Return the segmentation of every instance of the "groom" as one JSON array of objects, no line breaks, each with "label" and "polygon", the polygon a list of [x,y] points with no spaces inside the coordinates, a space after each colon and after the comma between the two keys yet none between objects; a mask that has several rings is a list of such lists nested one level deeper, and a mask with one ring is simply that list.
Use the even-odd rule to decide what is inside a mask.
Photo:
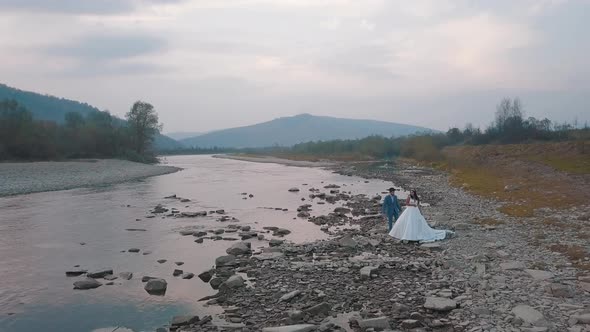
[{"label": "groom", "polygon": [[395,194],[395,188],[391,187],[393,188],[389,188],[389,194],[384,199],[382,207],[382,213],[387,217],[388,221],[388,228],[391,232],[393,225],[394,221],[398,219],[399,215],[400,215],[401,209],[397,196]]}]

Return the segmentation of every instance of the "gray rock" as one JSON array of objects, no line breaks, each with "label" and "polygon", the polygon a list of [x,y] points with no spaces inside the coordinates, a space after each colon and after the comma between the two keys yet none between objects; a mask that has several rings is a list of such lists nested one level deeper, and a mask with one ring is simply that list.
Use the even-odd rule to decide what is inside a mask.
[{"label": "gray rock", "polygon": [[553,274],[552,273],[547,271],[530,269],[526,269],[525,272],[527,272],[533,279],[541,281],[551,279],[553,278]]},{"label": "gray rock", "polygon": [[205,211],[200,211],[198,212],[183,212],[180,214],[182,218],[183,217],[193,218],[195,217],[206,216],[207,214],[207,212]]},{"label": "gray rock", "polygon": [[276,327],[270,327],[264,328],[263,327],[262,332],[306,332],[313,331],[315,330],[317,326],[316,325],[306,324],[299,324],[297,325],[291,325]]},{"label": "gray rock", "polygon": [[233,266],[237,265],[236,258],[234,255],[227,255],[225,256],[221,256],[217,258],[216,257],[215,263],[217,267],[229,266]]},{"label": "gray rock", "polygon": [[165,259],[160,259],[156,261],[160,264],[166,263],[168,261]]},{"label": "gray rock", "polygon": [[181,278],[186,280],[191,279],[194,277],[194,273],[184,273],[181,277]]},{"label": "gray rock", "polygon": [[175,265],[180,266],[184,265],[184,262],[178,261],[180,262],[175,262]]},{"label": "gray rock", "polygon": [[132,248],[128,249],[128,252],[132,253],[136,253],[140,252],[140,249],[138,248]]},{"label": "gray rock", "polygon": [[309,212],[305,211],[302,211],[297,214],[297,217],[302,218],[309,218],[311,216]]},{"label": "gray rock", "polygon": [[282,228],[278,228],[278,229],[274,231],[273,235],[278,236],[284,236],[290,234],[291,232],[290,230]]},{"label": "gray rock", "polygon": [[150,280],[154,279],[158,279],[158,278],[147,276],[143,276],[141,280],[143,282],[148,282]]},{"label": "gray rock", "polygon": [[219,277],[215,277],[210,280],[210,282],[209,282],[211,287],[216,290],[220,288],[220,286],[224,283],[226,279],[224,278]]},{"label": "gray rock", "polygon": [[526,267],[524,263],[519,261],[512,261],[508,262],[502,263],[501,262],[500,267],[503,270],[522,270],[526,269]]},{"label": "gray rock", "polygon": [[433,243],[425,243],[421,245],[420,246],[421,249],[433,251],[443,251],[444,248],[443,247],[440,243],[436,243],[432,242]]},{"label": "gray rock", "polygon": [[269,242],[269,246],[272,247],[276,247],[282,245],[284,242],[284,240],[275,239],[271,239]]},{"label": "gray rock", "polygon": [[575,320],[576,324],[590,324],[590,313],[587,313],[583,314],[575,315],[571,316],[571,319]]},{"label": "gray rock", "polygon": [[294,187],[292,188],[291,188],[287,191],[292,192],[299,192],[300,190],[298,188]]},{"label": "gray rock", "polygon": [[234,275],[230,277],[220,285],[221,290],[222,289],[233,289],[242,287],[246,284],[245,283],[243,279],[240,275]]},{"label": "gray rock", "polygon": [[194,233],[194,231],[190,230],[183,230],[179,232],[182,236],[186,236],[193,235]]},{"label": "gray rock", "polygon": [[166,280],[162,279],[152,279],[148,281],[144,288],[150,295],[164,295],[167,289],[167,284]]},{"label": "gray rock", "polygon": [[92,278],[103,278],[108,275],[112,275],[113,273],[113,269],[103,269],[99,270],[87,273],[87,277]]},{"label": "gray rock", "polygon": [[364,330],[371,329],[371,328],[377,330],[387,330],[391,329],[388,318],[386,317],[377,317],[379,318],[375,318],[360,320],[358,322],[360,327]]},{"label": "gray rock", "polygon": [[246,226],[241,226],[240,229],[241,231],[248,232],[251,230],[251,226],[245,225]]},{"label": "gray rock", "polygon": [[512,309],[512,313],[518,318],[524,322],[533,325],[544,324],[544,318],[543,314],[535,309],[528,305],[519,305]]},{"label": "gray rock", "polygon": [[226,250],[226,253],[232,255],[246,255],[251,254],[251,244],[248,242],[240,242],[233,244],[231,247]]},{"label": "gray rock", "polygon": [[119,277],[112,275],[107,275],[103,277],[105,278],[104,279],[108,281],[112,281],[117,279]]},{"label": "gray rock", "polygon": [[279,300],[279,302],[287,302],[291,300],[296,297],[302,293],[300,290],[296,290],[282,296]]},{"label": "gray rock", "polygon": [[357,242],[353,240],[351,236],[347,235],[341,238],[340,238],[338,242],[341,247],[350,248],[356,248],[357,246]]},{"label": "gray rock", "polygon": [[70,277],[74,277],[82,275],[87,273],[89,271],[85,270],[70,270],[72,271],[67,271],[65,272],[66,276]]},{"label": "gray rock", "polygon": [[412,319],[406,319],[401,322],[400,327],[403,329],[411,329],[415,328],[422,327],[422,325],[418,320]]},{"label": "gray rock", "polygon": [[457,305],[456,301],[450,299],[438,297],[427,297],[424,306],[424,308],[436,311],[443,312],[450,311],[456,308],[458,306]]},{"label": "gray rock", "polygon": [[174,316],[170,324],[173,327],[178,327],[190,325],[195,324],[199,322],[199,317],[197,316]]},{"label": "gray rock", "polygon": [[546,291],[550,294],[555,297],[566,298],[570,298],[574,296],[574,292],[573,292],[572,288],[566,285],[555,283],[546,286]]},{"label": "gray rock", "polygon": [[361,280],[368,280],[378,271],[379,267],[377,266],[366,266],[362,268],[361,267],[360,272]]},{"label": "gray rock", "polygon": [[176,276],[174,277],[182,275],[184,273],[183,270],[177,269],[176,268],[173,272],[173,276]]},{"label": "gray rock", "polygon": [[81,290],[85,290],[97,288],[101,286],[102,284],[96,280],[91,278],[87,278],[87,279],[74,282],[74,289]]},{"label": "gray rock", "polygon": [[121,272],[119,275],[120,278],[124,280],[131,280],[133,276],[133,273],[129,272]]},{"label": "gray rock", "polygon": [[316,305],[312,307],[305,310],[306,313],[311,315],[314,316],[322,314],[326,314],[326,315],[330,312],[331,308],[331,307],[328,303],[324,302],[321,303]]},{"label": "gray rock", "polygon": [[204,282],[208,283],[212,278],[214,274],[214,270],[207,270],[209,271],[205,271],[199,274],[198,277]]}]

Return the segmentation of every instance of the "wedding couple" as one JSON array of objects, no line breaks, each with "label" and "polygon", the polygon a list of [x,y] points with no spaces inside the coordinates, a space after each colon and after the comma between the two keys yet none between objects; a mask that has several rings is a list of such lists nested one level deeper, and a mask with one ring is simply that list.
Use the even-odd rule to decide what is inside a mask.
[{"label": "wedding couple", "polygon": [[406,201],[406,209],[402,210],[395,192],[395,188],[389,188],[389,194],[384,199],[382,207],[382,211],[384,215],[388,220],[388,225],[389,235],[397,239],[402,240],[426,242],[430,242],[444,239],[447,235],[447,230],[438,230],[431,228],[419,210],[420,200],[417,194],[416,190],[412,190]]}]

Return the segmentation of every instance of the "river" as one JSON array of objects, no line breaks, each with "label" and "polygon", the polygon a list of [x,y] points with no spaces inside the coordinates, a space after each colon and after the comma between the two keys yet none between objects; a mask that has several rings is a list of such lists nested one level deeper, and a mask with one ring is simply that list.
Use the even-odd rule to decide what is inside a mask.
[{"label": "river", "polygon": [[[285,240],[296,242],[310,241],[327,238],[318,226],[296,217],[296,208],[303,203],[313,203],[312,216],[328,213],[337,206],[329,204],[320,205],[308,198],[310,187],[321,188],[328,184],[336,184],[355,194],[377,195],[391,185],[385,182],[338,175],[324,169],[293,167],[276,164],[264,164],[214,158],[210,156],[174,156],[165,158],[167,164],[183,168],[181,172],[116,185],[0,198],[0,332],[39,331],[114,331],[152,331],[167,324],[172,316],[186,314],[205,315],[218,313],[220,308],[203,306],[197,299],[216,292],[197,277],[188,280],[172,277],[172,271],[177,268],[197,275],[213,266],[215,258],[222,255],[235,242],[206,240],[203,244],[195,243],[193,236],[181,236],[179,231],[186,228],[209,230],[227,227],[231,222],[219,222],[216,214],[200,218],[146,217],[154,206],[159,204],[182,211],[225,210],[226,214],[239,220],[238,225],[250,225],[252,229],[261,230],[265,226],[275,226],[292,230]],[[65,277],[65,271],[74,269],[77,264],[83,269],[94,270],[106,267],[114,269],[115,275],[121,272],[131,272],[135,275],[129,281],[117,279],[112,286],[105,285],[93,290],[73,290],[73,283],[81,277]],[[169,283],[165,296],[151,296],[144,291],[141,277],[146,275],[165,278]],[[192,200],[185,203],[164,197],[172,194]],[[252,248],[267,246],[267,242],[254,240]],[[128,253],[128,248],[139,248],[141,253]],[[301,191],[294,193],[287,190],[297,186]],[[159,264],[158,259],[166,259],[167,263]],[[126,231],[131,228],[147,231]],[[251,199],[241,193],[253,194]],[[181,267],[174,262],[185,262]],[[284,211],[273,208],[289,209]]]}]

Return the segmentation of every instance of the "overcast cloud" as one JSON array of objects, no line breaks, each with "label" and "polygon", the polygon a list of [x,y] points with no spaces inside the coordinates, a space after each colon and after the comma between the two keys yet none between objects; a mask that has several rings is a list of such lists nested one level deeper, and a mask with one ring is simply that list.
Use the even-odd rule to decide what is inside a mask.
[{"label": "overcast cloud", "polygon": [[384,0],[106,0],[73,0],[55,1],[33,0],[0,0],[0,79],[3,83],[23,89],[84,101],[122,117],[136,99],[148,101],[157,108],[166,131],[202,131],[251,124],[278,117],[306,113],[352,118],[367,118],[420,125],[443,130],[469,122],[486,126],[492,119],[496,103],[504,96],[521,96],[528,115],[563,121],[590,121],[590,37],[590,1],[540,0],[461,1],[433,0],[402,1]]}]

